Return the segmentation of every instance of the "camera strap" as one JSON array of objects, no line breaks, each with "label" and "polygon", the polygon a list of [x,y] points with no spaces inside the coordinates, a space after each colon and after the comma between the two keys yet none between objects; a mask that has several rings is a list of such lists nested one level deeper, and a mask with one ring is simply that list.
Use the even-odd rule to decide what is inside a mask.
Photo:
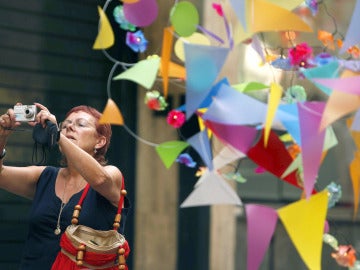
[{"label": "camera strap", "polygon": [[[46,149],[51,150],[57,143],[60,137],[60,131],[58,127],[55,123],[52,122],[47,120],[45,128],[39,123],[34,126],[32,136],[34,141],[33,154],[32,158],[33,162],[38,164],[36,165],[40,165],[45,163],[46,159]],[[42,157],[38,163],[37,161],[37,155],[38,157],[37,151],[39,146],[41,146],[42,156]]]}]

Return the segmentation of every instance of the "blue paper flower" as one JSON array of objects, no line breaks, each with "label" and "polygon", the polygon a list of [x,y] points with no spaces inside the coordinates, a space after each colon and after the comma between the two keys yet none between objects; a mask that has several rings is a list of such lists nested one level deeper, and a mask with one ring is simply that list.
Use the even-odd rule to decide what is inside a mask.
[{"label": "blue paper flower", "polygon": [[280,56],[280,57],[276,59],[270,63],[273,67],[287,71],[292,70],[292,65],[290,63],[289,59],[284,57],[285,56]]},{"label": "blue paper flower", "polygon": [[125,30],[134,31],[136,30],[136,26],[132,24],[125,19],[125,16],[123,10],[123,6],[121,5],[117,6],[116,6],[113,11],[113,15],[115,20],[120,26],[121,29]]},{"label": "blue paper flower", "polygon": [[329,208],[333,207],[340,199],[342,195],[342,191],[341,186],[332,182],[327,187],[328,193],[329,191],[328,208]]},{"label": "blue paper flower", "polygon": [[192,158],[189,154],[185,153],[182,153],[184,154],[180,154],[176,160],[176,162],[180,162],[178,163],[183,164],[187,166],[188,167],[193,168],[195,167],[197,163],[195,161],[194,162]]},{"label": "blue paper flower", "polygon": [[143,32],[140,30],[139,30],[135,32],[127,32],[126,37],[126,44],[135,52],[144,52],[147,48],[147,46],[148,42],[144,36]]},{"label": "blue paper flower", "polygon": [[314,59],[316,65],[319,66],[323,66],[329,64],[331,62],[336,61],[336,58],[330,54],[325,52],[321,52],[323,53],[318,54]]}]

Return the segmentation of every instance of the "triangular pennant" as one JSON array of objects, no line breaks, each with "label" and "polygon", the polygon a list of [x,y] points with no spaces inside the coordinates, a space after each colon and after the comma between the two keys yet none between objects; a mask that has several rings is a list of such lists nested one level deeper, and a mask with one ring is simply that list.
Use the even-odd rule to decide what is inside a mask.
[{"label": "triangular pennant", "polygon": [[170,168],[173,163],[179,155],[185,148],[189,146],[190,145],[186,142],[182,141],[170,141],[163,143],[156,146],[156,150],[159,156],[163,162],[166,168]]},{"label": "triangular pennant", "polygon": [[356,76],[337,78],[313,78],[312,81],[316,83],[330,88],[339,91],[346,93],[355,95],[360,96],[360,88],[359,90],[360,76],[358,75]]},{"label": "triangular pennant", "polygon": [[209,139],[207,135],[207,131],[205,128],[203,131],[198,133],[187,139],[187,141],[197,152],[202,158],[202,159],[210,171],[213,169],[212,156],[211,148]]},{"label": "triangular pennant", "polygon": [[247,270],[258,270],[268,247],[275,230],[278,217],[276,211],[270,207],[252,204],[247,204],[245,205],[247,224]]},{"label": "triangular pennant", "polygon": [[[266,1],[260,0],[248,0],[248,4],[250,5],[250,13],[252,15],[248,24],[252,32],[284,31],[290,30],[304,32],[311,32],[313,31],[310,26],[305,23],[301,18],[290,11],[279,6],[273,4]],[[275,14],[275,16],[269,16],[269,14]]]},{"label": "triangular pennant", "polygon": [[270,2],[283,8],[290,11],[295,9],[297,7],[305,1],[303,0],[268,0],[268,2]]},{"label": "triangular pennant", "polygon": [[267,146],[269,134],[271,129],[272,123],[275,117],[276,112],[280,102],[282,94],[283,94],[283,90],[281,86],[275,83],[272,83],[270,87],[269,99],[268,103],[268,107],[264,131],[264,143],[265,147]]},{"label": "triangular pennant", "polygon": [[101,117],[100,116],[99,123],[102,124],[106,124],[123,125],[124,123],[123,117],[121,112],[120,110],[114,101],[110,98],[108,98],[108,100]]},{"label": "triangular pennant", "polygon": [[235,13],[243,28],[244,29],[246,30],[247,28],[246,11],[246,0],[230,0],[230,2]]},{"label": "triangular pennant", "polygon": [[186,114],[188,119],[193,114],[207,95],[221,70],[229,52],[229,48],[210,46],[206,46],[194,44],[190,44],[184,43],[185,55],[185,64],[187,73],[186,76]]},{"label": "triangular pennant", "polygon": [[[168,70],[168,76],[173,78],[177,78],[182,80],[186,80],[186,71],[185,67],[176,63],[170,61],[169,63]],[[159,72],[159,76],[163,76],[162,67],[160,66]]]},{"label": "triangular pennant", "polygon": [[293,119],[284,119],[281,121],[282,123],[285,127],[287,131],[291,136],[296,143],[301,146],[301,142],[300,129],[298,111],[297,103],[294,103],[290,104],[280,104],[278,108],[281,111],[283,111],[289,114],[294,116]]},{"label": "triangular pennant", "polygon": [[298,103],[299,118],[301,138],[302,145],[301,146],[301,152],[303,168],[304,182],[304,190],[307,199],[311,195],[318,173],[322,157],[323,147],[324,147],[325,131],[319,131],[319,128],[323,110],[325,106],[325,102],[307,102],[305,103]]},{"label": "triangular pennant", "polygon": [[109,48],[113,45],[115,40],[113,31],[110,23],[107,17],[107,16],[100,6],[98,6],[98,12],[100,17],[99,24],[99,29],[98,34],[95,41],[93,45],[93,49],[105,49]]},{"label": "triangular pennant", "polygon": [[164,29],[163,34],[162,52],[161,55],[161,71],[163,79],[163,89],[164,97],[166,100],[168,93],[168,88],[169,68],[170,64],[169,63],[171,55],[171,51],[173,42],[173,35],[171,29],[173,28],[169,27],[168,27]]},{"label": "triangular pennant", "polygon": [[243,125],[229,125],[210,121],[206,121],[205,124],[214,134],[217,138],[221,140],[225,145],[229,144],[236,149],[244,153],[245,153],[254,145],[255,139],[258,134],[258,130],[256,128]]},{"label": "triangular pennant", "polygon": [[351,182],[352,180],[353,192],[353,197],[354,195],[353,203],[354,207],[353,218],[354,220],[357,214],[359,203],[359,197],[360,177],[360,152],[358,149],[355,153],[354,158],[349,167]]},{"label": "triangular pennant", "polygon": [[152,56],[154,57],[149,57],[146,59],[140,61],[130,68],[121,73],[113,78],[113,80],[130,80],[141,85],[146,89],[150,89],[154,83],[157,76],[160,64],[160,58],[157,56]]},{"label": "triangular pennant", "polygon": [[304,199],[291,204],[279,209],[278,210],[278,214],[288,234],[301,257],[310,270],[321,270],[321,260],[325,220],[328,206],[328,191],[323,191],[310,197],[310,199]]},{"label": "triangular pennant", "polygon": [[283,143],[278,137],[275,132],[271,131],[269,137],[268,146],[265,148],[263,143],[264,139],[263,132],[261,137],[258,141],[255,146],[251,147],[247,153],[246,152],[247,156],[257,164],[265,169],[269,172],[281,179],[297,187],[303,189],[299,184],[299,182],[295,172],[290,173],[290,174],[283,178],[280,178],[292,162],[293,160]]},{"label": "triangular pennant", "polygon": [[222,204],[235,205],[242,205],[241,201],[237,194],[232,187],[223,180],[219,175],[214,172],[207,172],[202,175],[198,182],[199,183],[186,199],[183,202],[180,206],[182,208],[188,207],[203,206],[218,205]]},{"label": "triangular pennant", "polygon": [[360,41],[360,37],[358,29],[360,23],[360,19],[359,15],[360,11],[360,1],[356,1],[356,4],[352,14],[352,17],[344,40],[343,45],[339,52],[342,53],[349,49],[349,47],[353,46],[359,43]]},{"label": "triangular pennant", "polygon": [[[330,96],[326,103],[325,110],[324,110],[320,126],[321,130],[332,124],[335,121],[351,112],[355,111],[360,108],[360,96],[358,96],[341,91],[337,91],[337,89],[335,89]],[[341,78],[345,78],[354,76],[358,77],[359,73],[355,73],[349,70],[346,70],[342,73]],[[351,88],[354,86],[350,85],[348,86]],[[344,89],[344,87],[342,84],[341,88]],[[341,80],[340,78],[336,80]]]},{"label": "triangular pennant", "polygon": [[216,170],[220,169],[230,163],[245,157],[247,156],[243,153],[232,147],[228,145],[226,146],[224,146],[222,150],[215,156],[213,160],[214,168]]},{"label": "triangular pennant", "polygon": [[[204,118],[202,119],[225,124],[242,125],[262,125],[265,121],[267,109],[267,105],[264,103],[246,94],[240,92],[225,84],[222,84],[217,94],[213,99],[212,103],[202,117]],[[275,123],[286,119],[291,120],[297,119],[293,116],[283,111],[276,111]]]},{"label": "triangular pennant", "polygon": [[337,61],[333,61],[329,63],[329,64],[317,67],[305,69],[301,73],[309,80],[313,81],[318,88],[325,93],[325,94],[330,95],[332,91],[331,86],[330,88],[316,82],[316,79],[321,78],[338,78],[339,76],[339,64]]}]

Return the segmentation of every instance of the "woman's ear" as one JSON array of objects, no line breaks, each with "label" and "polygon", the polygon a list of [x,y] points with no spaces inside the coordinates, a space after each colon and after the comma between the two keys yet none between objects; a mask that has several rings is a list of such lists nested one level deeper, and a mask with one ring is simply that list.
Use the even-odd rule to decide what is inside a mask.
[{"label": "woman's ear", "polygon": [[95,146],[95,149],[99,149],[103,147],[106,143],[107,141],[105,136],[99,136],[97,140],[97,142]]}]

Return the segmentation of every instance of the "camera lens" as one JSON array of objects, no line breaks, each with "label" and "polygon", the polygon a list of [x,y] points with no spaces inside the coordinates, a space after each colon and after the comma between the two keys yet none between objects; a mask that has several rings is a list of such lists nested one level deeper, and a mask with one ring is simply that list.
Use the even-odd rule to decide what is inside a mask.
[{"label": "camera lens", "polygon": [[29,108],[26,108],[25,111],[26,118],[31,118],[34,114],[33,110]]}]

